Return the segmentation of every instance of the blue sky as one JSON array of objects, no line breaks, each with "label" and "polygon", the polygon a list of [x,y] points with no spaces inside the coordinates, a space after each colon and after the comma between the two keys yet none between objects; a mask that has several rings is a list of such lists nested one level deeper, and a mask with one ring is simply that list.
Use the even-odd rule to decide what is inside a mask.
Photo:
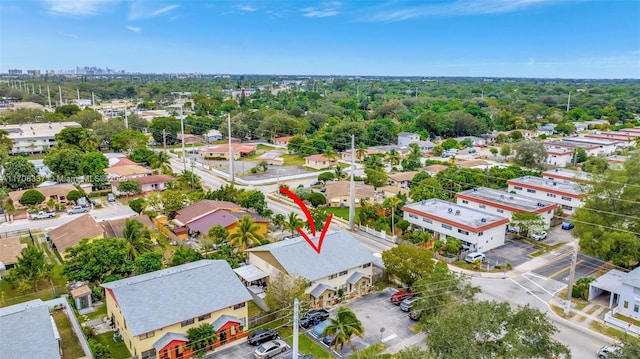
[{"label": "blue sky", "polygon": [[323,1],[161,0],[3,0],[0,4],[0,73],[12,69],[64,70],[82,66],[122,69],[127,71],[164,73],[185,72],[248,74],[274,74],[515,77],[557,78],[640,78],[640,0],[523,0]]}]

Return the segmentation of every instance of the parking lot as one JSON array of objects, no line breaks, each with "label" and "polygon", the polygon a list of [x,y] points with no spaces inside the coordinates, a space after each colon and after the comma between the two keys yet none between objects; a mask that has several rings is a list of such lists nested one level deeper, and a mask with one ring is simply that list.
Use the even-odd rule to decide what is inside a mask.
[{"label": "parking lot", "polygon": [[507,240],[503,246],[491,250],[485,253],[486,258],[491,266],[502,265],[506,263],[511,263],[512,266],[515,267],[531,260],[530,254],[541,249],[537,247],[521,240]]}]

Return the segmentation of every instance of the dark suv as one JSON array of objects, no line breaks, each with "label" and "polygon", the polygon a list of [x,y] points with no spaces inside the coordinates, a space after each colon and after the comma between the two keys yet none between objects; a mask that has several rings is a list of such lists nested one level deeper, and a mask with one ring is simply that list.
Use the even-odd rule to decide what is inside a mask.
[{"label": "dark suv", "polygon": [[266,341],[279,339],[280,337],[279,333],[274,329],[259,329],[249,336],[247,338],[247,342],[251,345],[257,346],[261,344]]},{"label": "dark suv", "polygon": [[299,320],[299,325],[305,329],[310,327],[325,320],[329,317],[329,313],[323,309],[317,310],[312,310],[304,314]]}]

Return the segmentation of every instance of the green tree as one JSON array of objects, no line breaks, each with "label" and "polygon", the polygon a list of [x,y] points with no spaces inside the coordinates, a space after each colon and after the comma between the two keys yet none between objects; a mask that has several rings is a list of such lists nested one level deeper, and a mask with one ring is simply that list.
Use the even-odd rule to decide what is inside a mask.
[{"label": "green tree", "polygon": [[78,150],[82,149],[81,140],[88,138],[91,136],[95,136],[92,131],[86,128],[78,127],[66,127],[54,136],[56,143],[59,148],[62,148],[66,146],[70,146]]},{"label": "green tree", "polygon": [[603,157],[589,156],[583,164],[582,169],[585,172],[596,174],[600,174],[604,173],[609,166],[607,159]]},{"label": "green tree", "polygon": [[499,152],[497,148],[493,147],[492,147],[489,149],[491,154],[495,157],[498,153]]},{"label": "green tree", "polygon": [[447,150],[454,149],[459,147],[459,143],[453,138],[448,138],[442,142],[441,145],[444,150]]},{"label": "green tree", "polygon": [[129,201],[129,207],[135,212],[139,214],[145,209],[145,199],[142,197],[138,198],[136,198]]},{"label": "green tree", "polygon": [[192,349],[197,357],[200,358],[204,357],[208,349],[213,349],[213,345],[217,339],[216,332],[212,325],[208,323],[204,323],[199,326],[190,328],[187,331],[188,346]]},{"label": "green tree", "polygon": [[161,193],[161,203],[163,207],[165,214],[172,214],[182,209],[185,205],[184,203],[185,197],[180,191],[174,190],[166,190]]},{"label": "green tree", "polygon": [[190,247],[179,246],[174,253],[171,262],[171,266],[176,266],[200,260],[203,258],[201,253]]},{"label": "green tree", "polygon": [[318,181],[323,181],[325,182],[333,180],[335,177],[334,173],[330,172],[323,172],[318,175]]},{"label": "green tree", "polygon": [[394,148],[392,148],[385,156],[387,161],[391,166],[395,166],[399,164],[401,160],[401,156],[399,152]]},{"label": "green tree", "polygon": [[614,345],[616,348],[615,352],[608,354],[607,359],[619,359],[640,358],[640,342],[634,337],[630,335],[624,335],[619,343]]},{"label": "green tree", "polygon": [[3,184],[12,189],[31,187],[38,183],[38,172],[33,163],[30,162],[23,157],[12,157],[4,163]]},{"label": "green tree", "polygon": [[154,247],[151,238],[151,231],[141,222],[131,218],[127,218],[125,222],[125,226],[123,230],[123,236],[126,241],[126,246],[129,260],[134,260],[144,253],[152,251]]},{"label": "green tree", "polygon": [[51,170],[56,177],[63,177],[57,180],[64,183],[65,182],[73,181],[74,179],[83,175],[83,154],[80,150],[73,148],[62,148],[51,152],[46,155],[43,161],[46,166]]},{"label": "green tree", "polygon": [[40,192],[39,191],[34,189],[30,189],[30,190],[25,191],[19,200],[20,203],[24,205],[36,205],[41,203],[45,200],[45,196]]},{"label": "green tree", "polygon": [[349,344],[353,352],[356,349],[351,340],[352,336],[362,337],[364,333],[364,326],[353,311],[347,307],[343,306],[339,307],[335,316],[328,319],[330,323],[323,329],[322,336],[330,336],[334,337],[334,349],[339,349],[341,353],[345,344]]},{"label": "green tree", "polygon": [[424,320],[438,315],[445,311],[448,307],[457,305],[461,303],[471,303],[475,295],[482,290],[477,287],[473,287],[470,283],[469,278],[464,275],[450,271],[446,263],[437,261],[432,273],[416,282],[416,288],[420,288],[420,293],[427,293],[411,308],[420,312],[420,319]]},{"label": "green tree", "polygon": [[147,252],[142,254],[134,260],[134,268],[136,275],[139,275],[160,270],[162,267],[162,262],[163,256],[161,253],[153,252]]},{"label": "green tree", "polygon": [[180,120],[176,118],[172,117],[156,117],[150,122],[149,129],[156,143],[162,144],[166,138],[167,145],[172,145],[178,142],[177,138],[177,134],[181,131],[181,127]]},{"label": "green tree", "polygon": [[[108,119],[107,121],[98,121],[93,123],[91,128],[92,128],[94,133],[97,137],[101,146],[106,146],[111,148],[111,141],[113,136],[118,133],[126,130],[123,118],[117,117]],[[129,122],[131,123],[131,118],[129,118]]]},{"label": "green tree", "polygon": [[45,279],[49,279],[52,274],[53,265],[47,263],[44,252],[35,246],[28,246],[22,250],[20,256],[12,269],[10,269],[9,274],[3,277],[6,281],[14,286],[21,292],[25,292],[32,288],[37,292],[38,290],[38,282]]},{"label": "green tree", "polygon": [[308,199],[311,204],[315,209],[319,206],[326,204],[326,197],[321,193],[317,192],[313,192],[309,197]]},{"label": "green tree", "polygon": [[546,148],[542,142],[535,141],[529,140],[531,141],[523,141],[518,143],[514,145],[514,147],[516,154],[514,159],[516,163],[524,167],[531,168],[541,168],[545,162],[548,156]]},{"label": "green tree", "polygon": [[244,253],[248,246],[260,245],[261,242],[264,237],[260,232],[260,226],[256,223],[252,217],[248,215],[244,215],[241,220],[237,223],[235,232],[229,235],[228,239],[228,243]]},{"label": "green tree", "polygon": [[142,192],[142,187],[141,183],[136,181],[131,180],[127,180],[118,183],[117,188],[118,191],[129,195],[132,194],[137,194]]},{"label": "green tree", "polygon": [[[424,330],[429,332],[429,343],[428,350],[437,357],[452,358],[550,358],[557,354],[571,355],[569,349],[559,342],[553,339],[554,334],[558,331],[545,314],[534,308],[529,306],[514,308],[507,302],[483,301],[476,303],[463,303],[448,307],[442,314],[428,318],[424,322]],[[453,337],[450,333],[457,333]]]},{"label": "green tree", "polygon": [[640,202],[640,175],[640,154],[634,154],[628,158],[620,168],[609,168],[601,175],[596,175],[593,182],[588,186],[583,187],[586,193],[582,197],[583,205],[575,210],[573,234],[578,237],[581,250],[586,254],[598,257],[605,261],[611,261],[615,264],[627,268],[633,268],[638,265],[640,257],[640,243],[636,233],[640,233],[640,207],[636,204]]},{"label": "green tree", "polygon": [[389,276],[397,278],[403,284],[410,287],[417,281],[432,273],[434,264],[433,253],[429,250],[411,245],[405,244],[401,244],[388,250],[382,252],[382,258]]},{"label": "green tree", "polygon": [[88,281],[100,284],[107,276],[117,277],[127,277],[131,272],[131,263],[127,258],[127,252],[125,240],[117,238],[107,238],[94,241],[84,239],[77,245],[65,250],[65,256],[64,273],[70,281]]},{"label": "green tree", "polygon": [[93,152],[89,152],[84,154],[82,158],[82,166],[83,174],[88,175],[93,178],[94,177],[100,177],[106,181],[104,170],[109,167],[109,162],[105,155],[100,152],[95,151]]},{"label": "green tree", "polygon": [[124,153],[129,154],[136,148],[141,147],[145,147],[148,142],[148,138],[142,133],[138,131],[132,130],[125,130],[117,133],[112,136],[110,140],[111,148],[115,151],[120,151]]},{"label": "green tree", "polygon": [[283,228],[285,224],[286,220],[286,218],[283,214],[279,213],[275,215],[272,222],[273,224],[274,225],[279,228]]},{"label": "green tree", "polygon": [[80,198],[84,197],[84,193],[78,190],[72,190],[67,194],[66,198],[76,203]]},{"label": "green tree", "polygon": [[544,229],[546,226],[544,220],[540,214],[525,212],[522,213],[514,212],[513,211],[510,225],[519,229],[518,232],[523,236],[528,236],[529,231],[533,229]]},{"label": "green tree", "polygon": [[390,197],[384,200],[383,204],[383,208],[384,207],[390,210],[391,214],[391,233],[395,235],[395,217],[397,210],[398,206],[406,202],[402,199],[396,196],[393,197]]},{"label": "green tree", "polygon": [[460,140],[460,145],[465,148],[469,148],[474,146],[473,140],[470,138],[464,138],[461,142]]},{"label": "green tree", "polygon": [[386,172],[373,169],[365,169],[366,178],[365,183],[372,185],[376,189],[387,185],[388,181],[388,176]]},{"label": "green tree", "polygon": [[305,293],[308,282],[305,278],[298,276],[291,276],[278,271],[278,273],[269,281],[269,285],[265,293],[265,302],[271,311],[278,311],[290,307],[296,297],[302,303],[304,303],[308,297]]},{"label": "green tree", "polygon": [[509,138],[506,134],[502,133],[501,133],[497,135],[495,141],[498,144],[503,144],[509,142]]},{"label": "green tree", "polygon": [[185,170],[183,170],[178,176],[178,181],[184,185],[189,186],[189,187],[192,191],[202,189],[202,185],[200,176],[191,171]]},{"label": "green tree", "polygon": [[504,159],[508,159],[506,158],[511,155],[512,151],[512,146],[506,143],[500,147],[500,155],[504,157]]},{"label": "green tree", "polygon": [[447,191],[443,189],[441,181],[435,177],[429,177],[417,182],[413,181],[409,191],[409,195],[413,201],[420,201],[429,199],[434,198],[444,199],[448,199],[448,195]]},{"label": "green tree", "polygon": [[292,237],[297,229],[298,228],[302,228],[302,227],[304,223],[296,213],[292,212],[291,211],[288,215],[286,220],[284,224],[284,228],[291,231],[291,232]]},{"label": "green tree", "polygon": [[74,104],[69,104],[67,105],[61,105],[56,107],[55,109],[55,113],[57,113],[61,114],[65,117],[69,117],[81,111],[81,110],[78,105]]},{"label": "green tree", "polygon": [[440,145],[435,145],[437,146],[434,146],[432,151],[434,156],[442,156],[444,152],[444,148]]},{"label": "green tree", "polygon": [[263,192],[256,190],[249,190],[241,193],[238,197],[238,204],[245,208],[249,209],[254,208],[260,215],[267,207],[266,203],[266,199]]}]

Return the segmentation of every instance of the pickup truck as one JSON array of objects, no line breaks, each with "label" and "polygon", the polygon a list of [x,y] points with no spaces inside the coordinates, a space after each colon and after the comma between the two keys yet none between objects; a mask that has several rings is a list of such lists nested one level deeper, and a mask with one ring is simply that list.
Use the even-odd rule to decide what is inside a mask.
[{"label": "pickup truck", "polygon": [[89,212],[89,208],[76,205],[77,206],[73,206],[71,209],[67,210],[67,213],[70,215],[80,213],[85,213]]},{"label": "pickup truck", "polygon": [[33,214],[30,217],[30,219],[35,220],[43,219],[52,218],[56,216],[56,213],[54,212],[50,212],[40,211],[40,212]]}]

